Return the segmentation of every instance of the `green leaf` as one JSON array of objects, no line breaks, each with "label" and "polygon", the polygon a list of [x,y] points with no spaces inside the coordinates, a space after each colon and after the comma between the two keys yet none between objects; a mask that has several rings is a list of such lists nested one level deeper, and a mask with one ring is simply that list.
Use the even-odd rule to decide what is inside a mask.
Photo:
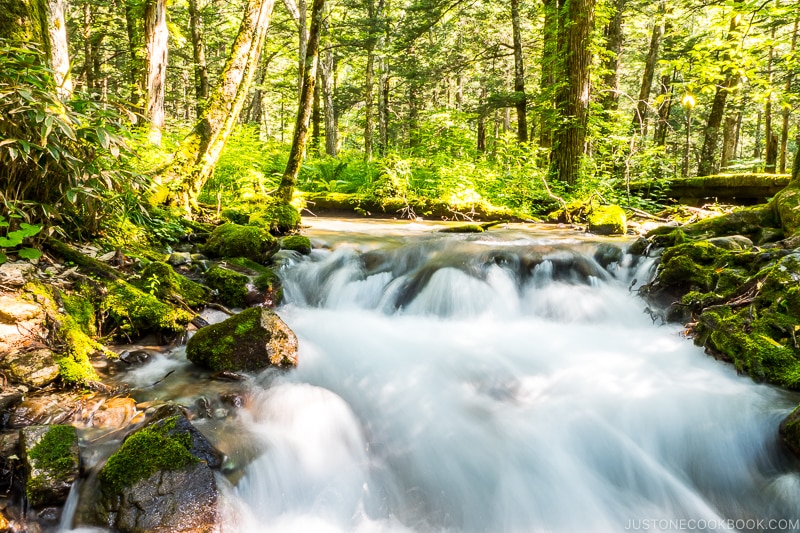
[{"label": "green leaf", "polygon": [[42,226],[38,224],[21,223],[19,232],[23,232],[23,238],[33,236],[37,234],[42,230]]},{"label": "green leaf", "polygon": [[102,128],[98,128],[96,131],[100,143],[104,149],[108,149],[109,145],[109,137],[106,131]]},{"label": "green leaf", "polygon": [[7,248],[15,247],[21,243],[23,239],[17,239],[9,234],[10,238],[4,237],[0,237],[0,247]]},{"label": "green leaf", "polygon": [[6,262],[7,261],[7,257],[4,253],[0,252],[0,264],[2,264]]},{"label": "green leaf", "polygon": [[20,258],[30,260],[35,260],[41,258],[43,254],[40,250],[32,248],[21,248],[17,253]]}]

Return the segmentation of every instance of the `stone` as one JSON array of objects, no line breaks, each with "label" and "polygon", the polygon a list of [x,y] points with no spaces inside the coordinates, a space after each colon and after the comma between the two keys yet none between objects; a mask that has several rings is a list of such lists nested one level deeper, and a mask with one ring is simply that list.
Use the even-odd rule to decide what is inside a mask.
[{"label": "stone", "polygon": [[753,242],[747,237],[740,235],[730,235],[732,236],[716,237],[707,239],[708,242],[720,248],[733,251],[744,250],[748,250],[753,248]]},{"label": "stone", "polygon": [[30,505],[37,508],[49,505],[57,505],[65,502],[73,483],[78,479],[80,463],[77,432],[74,427],[66,425],[53,425],[51,426],[30,426],[22,429],[20,443],[23,454],[22,458],[27,472],[26,494]]},{"label": "stone", "polygon": [[236,315],[223,322],[200,329],[187,343],[186,355],[188,359],[199,366],[216,371],[257,371],[272,366],[283,368],[294,367],[297,363],[298,342],[294,333],[280,318],[274,311],[266,308],[251,308]]},{"label": "stone", "polygon": [[206,284],[216,292],[219,301],[223,304],[230,307],[242,307],[246,305],[246,299],[248,292],[248,288],[249,278],[243,274],[236,272],[232,270],[215,266],[208,270],[205,274]]},{"label": "stone", "polygon": [[192,258],[190,252],[175,252],[170,254],[167,260],[167,263],[173,266],[187,265],[192,263]]},{"label": "stone", "polygon": [[42,314],[42,308],[38,305],[8,296],[0,296],[0,320],[9,324],[14,324],[40,317]]},{"label": "stone", "polygon": [[128,426],[138,413],[136,409],[136,403],[133,398],[125,397],[114,397],[102,403],[92,414],[90,424],[94,427],[109,429],[116,429]]},{"label": "stone", "polygon": [[625,234],[627,219],[624,211],[621,207],[614,205],[608,206],[602,206],[594,207],[587,217],[588,227],[588,231],[600,235]]},{"label": "stone", "polygon": [[71,420],[78,407],[76,398],[71,394],[63,394],[54,393],[50,394],[30,394],[24,400],[10,408],[8,426],[12,428],[21,428],[33,425],[60,424]]},{"label": "stone", "polygon": [[203,250],[206,255],[213,257],[243,257],[258,262],[265,262],[280,248],[277,239],[271,235],[266,228],[254,226],[241,226],[230,222],[216,228],[209,237]]},{"label": "stone", "polygon": [[222,463],[222,456],[188,420],[179,407],[166,405],[158,408],[151,419],[142,427],[127,437],[118,451],[110,457],[99,473],[100,496],[95,507],[94,518],[98,523],[122,532],[139,532],[220,531],[218,506],[219,492],[213,470],[219,469]]},{"label": "stone", "polygon": [[0,280],[19,284],[23,283],[30,278],[35,269],[33,264],[26,262],[10,262],[0,265]]},{"label": "stone", "polygon": [[280,245],[282,250],[288,250],[295,251],[303,255],[310,255],[312,248],[311,240],[307,237],[299,235],[291,235],[280,239]]},{"label": "stone", "polygon": [[59,367],[54,360],[52,351],[46,348],[42,348],[24,352],[13,352],[7,355],[0,363],[0,367],[12,381],[34,388],[42,388],[56,380],[59,375]]}]

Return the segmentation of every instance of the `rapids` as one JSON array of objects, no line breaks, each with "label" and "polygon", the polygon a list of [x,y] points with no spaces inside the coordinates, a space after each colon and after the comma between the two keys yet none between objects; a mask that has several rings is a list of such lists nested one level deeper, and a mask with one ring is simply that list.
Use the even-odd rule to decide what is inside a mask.
[{"label": "rapids", "polygon": [[628,239],[604,239],[561,230],[513,227],[470,235],[440,234],[420,224],[317,222],[308,232],[316,248],[308,259],[282,251],[280,272],[287,302],[277,311],[298,335],[301,349],[298,368],[281,376],[270,372],[255,378],[249,408],[240,410],[225,449],[248,448],[249,460],[237,482],[226,486],[224,531],[249,532],[562,532],[792,530],[800,526],[800,472],[777,440],[777,425],[799,398],[737,375],[732,366],[712,359],[682,335],[681,327],[655,322],[635,290],[652,276],[656,260],[628,255]]}]

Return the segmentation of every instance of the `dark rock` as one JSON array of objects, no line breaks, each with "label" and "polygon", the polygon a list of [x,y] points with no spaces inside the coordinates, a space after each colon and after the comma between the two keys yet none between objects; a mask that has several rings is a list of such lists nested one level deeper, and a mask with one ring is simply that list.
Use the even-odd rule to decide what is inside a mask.
[{"label": "dark rock", "polygon": [[21,430],[20,446],[23,453],[22,457],[27,473],[26,495],[31,506],[36,507],[61,504],[65,502],[73,483],[78,479],[80,463],[77,432],[73,426],[63,425],[54,425],[50,426],[29,426]]},{"label": "dark rock", "polygon": [[186,353],[188,359],[198,365],[216,371],[257,371],[271,366],[284,367],[297,366],[297,337],[276,313],[266,308],[251,308],[223,322],[199,330],[188,342]]},{"label": "dark rock", "polygon": [[604,243],[599,245],[594,254],[594,258],[602,267],[607,268],[611,263],[618,262],[623,258],[624,254],[623,250],[619,247],[609,243]]}]

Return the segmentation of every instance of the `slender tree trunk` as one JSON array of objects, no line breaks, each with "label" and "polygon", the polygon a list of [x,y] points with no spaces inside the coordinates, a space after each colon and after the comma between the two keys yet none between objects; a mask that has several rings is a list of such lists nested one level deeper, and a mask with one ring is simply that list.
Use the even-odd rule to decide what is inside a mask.
[{"label": "slender tree trunk", "polygon": [[595,0],[567,0],[559,15],[563,20],[559,25],[559,78],[565,80],[557,89],[556,98],[556,107],[558,115],[558,124],[554,132],[551,155],[552,169],[555,178],[571,186],[575,184],[579,177],[586,136],[587,113],[590,95],[590,66],[591,62],[590,37],[594,20]]},{"label": "slender tree trunk", "polygon": [[477,151],[481,153],[486,153],[486,117],[487,113],[486,100],[486,88],[482,86],[480,92],[478,107],[479,109],[478,113],[477,132]]},{"label": "slender tree trunk", "polygon": [[[651,89],[658,57],[660,42],[664,32],[664,24],[662,20],[657,20],[654,25],[652,30],[651,39],[645,63],[639,95],[632,122],[634,128],[644,137],[647,133],[647,114]],[[663,17],[664,13],[664,6],[663,2],[659,8],[659,18]]]},{"label": "slender tree trunk", "polygon": [[367,63],[365,73],[364,90],[365,112],[364,143],[364,157],[367,162],[372,158],[373,152],[373,113],[374,101],[373,97],[374,87],[375,61],[375,50],[379,42],[378,24],[383,14],[385,0],[369,0],[367,5],[369,21],[369,33],[367,37],[366,47],[367,55]]},{"label": "slender tree trunk", "polygon": [[287,203],[291,201],[299,171],[304,158],[315,83],[318,60],[318,52],[325,0],[313,0],[311,25],[309,31],[303,71],[303,81],[292,146],[290,151],[288,163],[275,196],[279,199]]},{"label": "slender tree trunk", "polygon": [[514,55],[515,74],[514,81],[515,103],[517,115],[517,138],[519,142],[528,142],[527,114],[527,97],[525,91],[525,79],[522,40],[520,26],[520,21],[519,0],[511,0],[512,24]]},{"label": "slender tree trunk", "polygon": [[165,201],[169,204],[182,206],[188,211],[195,207],[197,198],[202,187],[213,172],[222,150],[240,114],[256,71],[264,40],[269,24],[275,0],[248,0],[237,37],[234,42],[219,83],[210,96],[202,117],[182,143],[169,166],[161,174],[158,180],[168,190]]},{"label": "slender tree trunk", "polygon": [[658,122],[655,130],[654,139],[655,144],[663,147],[666,143],[666,139],[669,126],[669,118],[672,106],[673,84],[677,71],[673,68],[673,75],[666,74],[661,77],[661,93],[660,91],[661,101],[658,110]]},{"label": "slender tree trunk", "polygon": [[738,118],[737,113],[730,109],[725,118],[723,132],[722,153],[720,165],[720,169],[725,169],[734,158],[737,133],[736,125],[737,127]]},{"label": "slender tree trunk", "polygon": [[753,158],[758,160],[761,156],[761,131],[762,115],[762,111],[759,109],[757,112],[757,120],[755,133],[754,138],[754,145]]},{"label": "slender tree trunk", "polygon": [[[767,93],[767,100],[765,104],[765,111],[764,115],[765,127],[766,150],[764,171],[767,173],[775,173],[776,169],[778,143],[776,134],[774,134],[772,121],[773,117],[772,108],[772,92]],[[774,47],[770,46],[768,54],[767,65],[767,76],[769,88],[773,86],[773,75]],[[775,27],[773,26],[771,33],[771,38],[774,42],[775,34]]]},{"label": "slender tree trunk", "polygon": [[558,0],[543,0],[544,18],[543,36],[542,65],[540,92],[541,107],[540,112],[540,132],[539,147],[547,149],[552,148],[552,133],[555,122],[554,100],[555,72],[556,63],[558,58],[558,49],[559,7]]},{"label": "slender tree trunk", "polygon": [[164,105],[166,82],[167,52],[168,31],[166,17],[166,0],[148,0],[145,6],[144,31],[145,41],[146,73],[146,105],[145,112],[150,125],[149,138],[150,142],[157,146],[161,143],[162,130],[165,124],[165,112]]},{"label": "slender tree trunk", "polygon": [[604,66],[605,72],[602,81],[602,88],[604,92],[600,100],[605,111],[618,109],[620,73],[620,60],[622,51],[623,35],[623,16],[626,0],[615,0],[614,13],[604,30],[604,36],[606,40],[605,47],[609,54]]},{"label": "slender tree trunk", "polygon": [[[787,150],[789,126],[789,120],[791,109],[789,106],[785,105],[782,110],[782,123],[780,143],[780,173],[785,173],[787,166]],[[800,14],[795,20],[792,35],[790,52],[790,56],[793,56],[797,48],[798,30],[798,26],[800,23]],[[791,93],[794,73],[794,69],[789,69],[786,75],[785,94]]]},{"label": "slender tree trunk", "polygon": [[307,7],[306,0],[283,0],[283,3],[295,22],[298,32],[298,98],[302,91],[302,85],[304,82],[304,72],[305,58],[307,51],[308,32],[307,25]]},{"label": "slender tree trunk", "polygon": [[47,17],[50,46],[50,61],[59,97],[63,99],[69,99],[73,91],[73,85],[70,76],[70,64],[64,12],[64,0],[47,0]]},{"label": "slender tree trunk", "polygon": [[326,46],[322,54],[322,58],[320,62],[320,76],[322,84],[322,95],[324,106],[325,138],[325,146],[326,154],[333,157],[337,156],[338,150],[338,128],[335,109],[334,98],[334,60],[333,51],[329,45],[330,35],[329,26],[327,16],[323,22],[322,32],[326,39]]},{"label": "slender tree trunk", "polygon": [[129,66],[128,73],[128,82],[130,86],[130,97],[132,106],[141,112],[140,101],[144,92],[142,85],[144,80],[144,76],[142,72],[142,63],[141,50],[142,46],[141,37],[141,33],[136,22],[143,17],[143,13],[139,13],[136,8],[138,4],[133,0],[125,0],[125,9],[126,29],[128,40]]},{"label": "slender tree trunk", "polygon": [[378,107],[379,125],[380,151],[381,155],[386,156],[388,149],[389,108],[390,83],[389,60],[385,55],[381,62],[381,68],[380,85]]},{"label": "slender tree trunk", "polygon": [[209,84],[208,71],[205,54],[205,45],[203,37],[203,27],[199,4],[200,0],[189,0],[190,28],[194,63],[194,67],[196,106],[196,112],[198,117],[202,116],[203,107],[209,96],[210,87]]},{"label": "slender tree trunk", "polygon": [[318,70],[316,82],[314,88],[312,114],[312,148],[315,153],[319,153],[321,133],[321,123],[322,119],[321,114],[321,106],[320,75]]},{"label": "slender tree trunk", "polygon": [[[727,96],[738,80],[738,75],[731,66],[727,66],[723,69],[724,81],[717,88],[712,105],[704,131],[704,141],[702,146],[697,176],[706,176],[712,174],[714,170],[720,128],[724,114]],[[731,20],[727,39],[730,44],[736,39],[736,29],[740,21],[740,13],[737,13],[742,3],[737,1],[734,8],[735,12]]]},{"label": "slender tree trunk", "polygon": [[83,7],[83,26],[82,30],[84,42],[84,71],[85,87],[87,91],[92,91],[95,87],[92,48],[92,7],[90,2],[86,2]]}]

